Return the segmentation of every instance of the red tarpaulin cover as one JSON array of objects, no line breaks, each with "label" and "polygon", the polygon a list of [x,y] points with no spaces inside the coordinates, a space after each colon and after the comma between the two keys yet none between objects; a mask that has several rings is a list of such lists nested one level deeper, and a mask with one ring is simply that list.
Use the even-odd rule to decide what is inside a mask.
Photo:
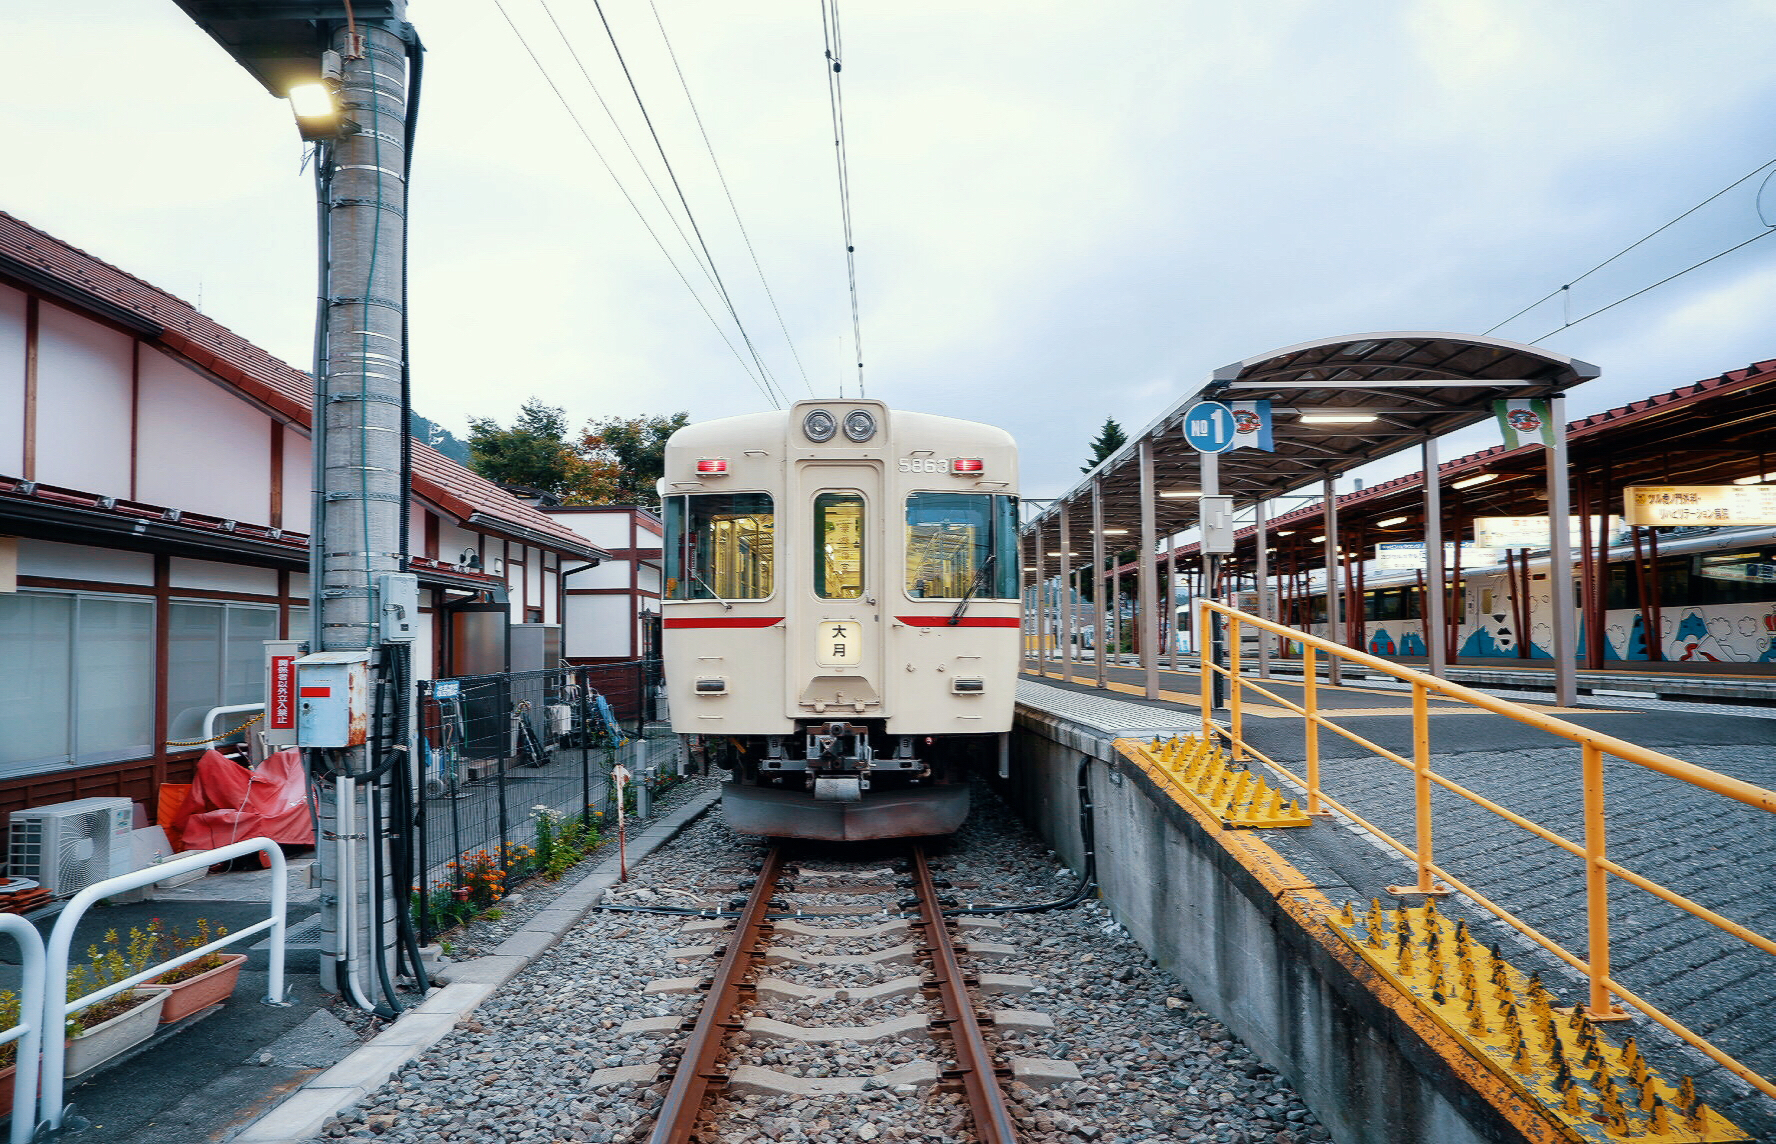
[{"label": "red tarpaulin cover", "polygon": [[306,800],[306,773],[298,750],[288,749],[274,753],[252,771],[210,749],[198,762],[188,796],[168,832],[175,845],[188,850],[212,849],[245,839],[265,837],[282,844],[313,845],[313,831]]}]

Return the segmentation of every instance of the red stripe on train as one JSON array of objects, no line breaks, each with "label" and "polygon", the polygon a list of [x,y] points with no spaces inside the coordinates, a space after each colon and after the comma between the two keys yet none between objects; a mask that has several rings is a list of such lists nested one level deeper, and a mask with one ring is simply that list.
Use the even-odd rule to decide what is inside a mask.
[{"label": "red stripe on train", "polygon": [[769,627],[782,622],[782,617],[768,617],[747,616],[743,617],[688,617],[666,618],[662,620],[664,628],[758,628]]},{"label": "red stripe on train", "polygon": [[[1017,617],[969,617],[965,616],[956,622],[955,626],[970,627],[994,627],[1017,628],[1022,626],[1022,620]],[[895,616],[896,621],[913,626],[951,626],[951,618],[947,615],[941,616]]]}]

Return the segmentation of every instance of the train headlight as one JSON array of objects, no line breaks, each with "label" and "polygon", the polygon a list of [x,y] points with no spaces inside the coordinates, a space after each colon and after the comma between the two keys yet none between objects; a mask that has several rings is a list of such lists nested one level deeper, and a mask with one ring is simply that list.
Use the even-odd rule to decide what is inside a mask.
[{"label": "train headlight", "polygon": [[859,409],[848,412],[844,420],[844,431],[849,440],[860,444],[869,441],[877,432],[877,423],[873,415],[866,410]]},{"label": "train headlight", "polygon": [[952,682],[952,693],[957,694],[979,694],[984,692],[984,680],[977,678],[955,678]]},{"label": "train headlight", "polygon": [[836,419],[830,412],[822,409],[811,410],[805,417],[803,425],[805,437],[820,444],[832,439],[838,428]]},{"label": "train headlight", "polygon": [[695,680],[694,688],[696,693],[707,695],[722,695],[727,694],[727,681],[725,677],[702,677]]},{"label": "train headlight", "polygon": [[696,461],[696,473],[700,477],[726,476],[729,470],[728,461],[724,459],[714,458],[707,458]]},{"label": "train headlight", "polygon": [[952,458],[950,468],[951,474],[957,476],[978,477],[984,475],[984,461],[979,458]]}]

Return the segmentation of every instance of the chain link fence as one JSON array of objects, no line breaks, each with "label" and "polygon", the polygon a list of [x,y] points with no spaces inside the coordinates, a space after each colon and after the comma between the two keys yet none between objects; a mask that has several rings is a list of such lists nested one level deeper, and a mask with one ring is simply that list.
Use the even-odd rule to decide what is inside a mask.
[{"label": "chain link fence", "polygon": [[420,858],[411,905],[422,943],[499,902],[522,877],[557,874],[617,831],[615,767],[622,765],[631,777],[625,793],[625,816],[647,818],[655,794],[685,775],[681,743],[668,728],[656,660],[446,679],[419,682],[422,773],[416,829]]}]

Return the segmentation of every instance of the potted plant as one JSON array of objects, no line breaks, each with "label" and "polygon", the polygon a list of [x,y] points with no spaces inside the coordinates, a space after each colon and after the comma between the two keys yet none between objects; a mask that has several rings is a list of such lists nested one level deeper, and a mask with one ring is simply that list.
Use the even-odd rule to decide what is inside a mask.
[{"label": "potted plant", "polygon": [[[128,991],[69,1012],[66,1023],[67,1042],[65,1072],[70,1077],[81,1075],[150,1037],[157,1026],[166,995],[163,989],[143,988]],[[151,947],[142,931],[132,929],[129,946],[120,947],[115,929],[105,934],[106,949],[102,954],[98,945],[89,946],[90,963],[69,969],[66,998],[71,1002],[136,974],[151,963],[146,957]]]},{"label": "potted plant", "polygon": [[[9,1115],[12,1107],[17,1058],[18,1040],[0,1045],[0,1116]],[[0,990],[0,1032],[4,1032],[17,1026],[20,1022],[21,1009],[18,995],[10,990]]]},{"label": "potted plant", "polygon": [[[166,997],[159,1021],[164,1024],[179,1020],[226,1000],[235,989],[246,954],[213,951],[150,979],[145,987],[165,991]],[[170,959],[185,951],[201,948],[227,935],[227,927],[219,926],[213,930],[208,919],[199,918],[195,936],[185,938],[176,926],[162,933],[158,918],[150,923],[149,932],[152,936],[151,963]]]}]

